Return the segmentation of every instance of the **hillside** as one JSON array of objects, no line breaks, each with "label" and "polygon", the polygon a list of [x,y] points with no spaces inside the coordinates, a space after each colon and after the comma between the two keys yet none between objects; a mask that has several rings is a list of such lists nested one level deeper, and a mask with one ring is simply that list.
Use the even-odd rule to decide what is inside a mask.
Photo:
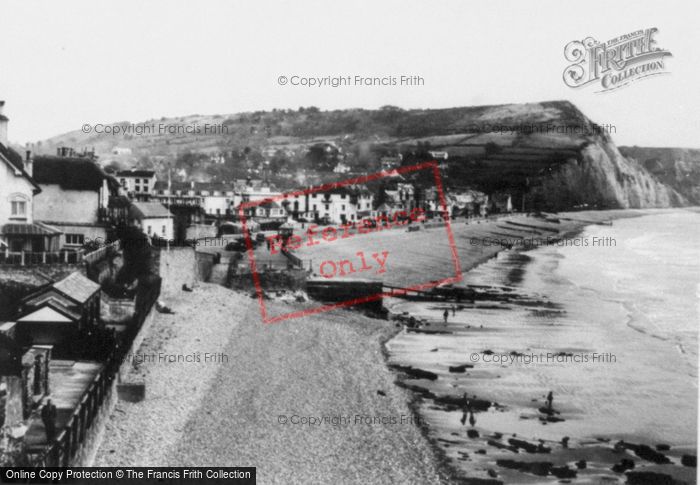
[{"label": "hillside", "polygon": [[[72,132],[49,139],[33,147],[38,153],[53,153],[58,146],[94,147],[103,165],[113,168],[152,168],[164,175],[170,166],[179,177],[202,181],[225,181],[244,176],[266,176],[283,189],[380,170],[383,164],[410,164],[433,158],[440,158],[448,186],[474,188],[490,194],[505,193],[512,195],[515,206],[529,210],[558,210],[579,207],[599,208],[664,207],[686,204],[687,200],[673,189],[662,183],[641,164],[622,155],[610,137],[568,101],[549,102],[427,110],[405,110],[390,106],[375,110],[360,109],[321,111],[314,107],[228,115],[192,116],[155,120],[134,124],[126,122],[114,124],[132,132],[120,135]],[[332,172],[341,162],[349,176]]]}]

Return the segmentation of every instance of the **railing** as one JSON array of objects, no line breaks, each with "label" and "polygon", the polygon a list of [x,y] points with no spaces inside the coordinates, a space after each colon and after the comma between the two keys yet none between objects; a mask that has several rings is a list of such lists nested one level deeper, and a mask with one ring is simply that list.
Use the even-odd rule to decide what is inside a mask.
[{"label": "railing", "polygon": [[77,264],[82,262],[84,255],[83,250],[71,251],[43,252],[28,252],[24,251],[16,252],[6,250],[0,253],[0,265],[28,266],[33,265],[62,264]]},{"label": "railing", "polygon": [[34,252],[24,251],[15,252],[7,250],[0,252],[0,265],[29,266],[40,265],[63,264],[79,264],[83,262],[90,264],[102,259],[107,255],[115,254],[120,248],[120,242],[116,241],[99,248],[89,253],[85,253],[84,249],[70,250]]},{"label": "railing", "polygon": [[133,318],[132,323],[122,335],[119,345],[114,346],[104,362],[104,366],[91,383],[63,429],[59,431],[55,441],[47,446],[38,453],[32,453],[28,455],[29,466],[44,467],[70,466],[77,455],[80,447],[86,440],[96,418],[98,418],[103,406],[112,396],[114,380],[145,320],[159,296],[161,284],[161,278],[155,278],[146,283],[141,283],[138,288],[136,298],[136,311]]},{"label": "railing", "polygon": [[91,264],[104,258],[109,255],[112,255],[119,251],[120,247],[120,241],[118,240],[113,242],[99,248],[89,253],[83,255],[83,259],[86,263]]}]

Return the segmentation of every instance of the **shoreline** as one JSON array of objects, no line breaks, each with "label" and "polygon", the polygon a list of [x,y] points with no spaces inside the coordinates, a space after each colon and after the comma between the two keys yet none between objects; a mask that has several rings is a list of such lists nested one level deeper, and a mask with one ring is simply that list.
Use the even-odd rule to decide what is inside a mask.
[{"label": "shoreline", "polygon": [[[432,447],[440,449],[440,455],[445,457],[445,468],[453,480],[475,480],[504,479],[506,483],[539,483],[537,475],[541,475],[542,471],[532,468],[536,471],[523,472],[524,467],[529,467],[532,462],[554,461],[554,470],[562,476],[557,475],[560,479],[573,478],[568,470],[556,468],[566,466],[567,462],[571,465],[576,459],[583,459],[596,460],[603,463],[608,461],[611,466],[618,462],[620,459],[625,457],[624,452],[621,456],[616,452],[612,452],[611,446],[615,439],[605,442],[598,440],[597,445],[595,439],[589,442],[582,447],[575,445],[571,448],[565,447],[557,449],[554,441],[552,444],[552,450],[551,454],[539,455],[513,455],[514,460],[510,460],[511,465],[491,463],[492,468],[499,471],[496,473],[489,469],[489,475],[484,474],[486,470],[484,463],[478,461],[474,464],[482,463],[474,469],[469,465],[465,465],[475,470],[483,470],[479,473],[465,474],[465,470],[459,467],[455,461],[454,454],[450,459],[446,452],[446,447],[449,449],[454,438],[445,435],[438,432],[436,428],[427,428],[426,436]],[[626,211],[620,215],[617,211],[610,211],[601,219],[597,221],[589,221],[583,222],[576,227],[568,228],[556,235],[556,240],[561,240],[570,238],[574,238],[593,225],[601,225],[601,221],[608,220],[614,221],[623,218],[636,217],[661,213],[661,211],[650,210]],[[694,482],[695,468],[681,467],[679,463],[672,471],[665,467],[651,463],[655,459],[653,450],[647,454],[651,457],[643,459],[644,465],[632,473],[640,473],[643,478],[645,475],[647,480],[654,477],[648,473],[659,473],[664,474],[669,473],[674,479],[687,480],[689,484]],[[683,445],[674,445],[671,451],[661,451],[673,459],[676,463],[680,462],[681,455],[688,453],[692,455],[697,453],[696,444],[687,446]],[[414,397],[411,403],[413,409],[418,415],[425,416],[425,409],[421,409],[421,405],[431,401],[431,406],[435,406],[437,401],[433,402],[431,398],[422,398],[423,392],[412,392]],[[638,444],[643,447],[637,450],[634,445],[627,441],[625,446],[632,447],[627,449],[635,449],[638,457],[648,453],[642,449],[647,443],[653,446],[653,442],[647,435],[639,435],[640,441],[631,441]],[[511,248],[503,248],[492,255],[484,261],[472,265],[464,270],[465,275],[480,266],[484,263],[496,257],[503,251],[511,251]],[[489,438],[495,440],[500,440],[501,434],[487,429],[477,426],[476,430],[485,437],[489,437],[490,434],[495,434]],[[416,376],[410,375],[397,370],[397,379],[405,381],[421,382],[415,380]],[[513,252],[522,253],[526,253],[532,249],[536,249],[540,246],[535,246],[530,248],[518,246],[512,249]],[[518,439],[527,441],[534,445],[537,444],[537,440],[533,440],[531,435],[523,437],[519,436]],[[438,391],[429,386],[424,391],[432,390],[439,395],[445,394]],[[470,456],[474,452],[485,451],[474,448],[468,448],[470,452]],[[584,480],[591,475],[582,475],[576,480]],[[395,368],[396,363],[392,366],[388,357],[387,364],[390,368]],[[553,214],[554,217],[561,216],[566,217],[570,215],[568,214]],[[414,369],[422,371],[423,367],[419,364]],[[494,448],[490,448],[488,452],[490,456]],[[579,436],[572,436],[573,439],[582,438]],[[462,460],[468,455],[465,453],[463,457],[458,459]],[[551,475],[547,479],[547,481],[554,479]],[[508,471],[508,466],[516,469]],[[621,439],[634,439],[630,436]],[[460,435],[464,432],[464,428],[461,428]],[[391,355],[388,348],[387,356]],[[457,433],[450,433],[450,435],[457,435]],[[437,301],[435,305],[441,305]],[[481,446],[485,446],[485,441]],[[471,461],[471,459],[466,459],[466,461]],[[623,480],[626,475],[622,475]],[[543,474],[547,475],[546,470]],[[663,212],[669,212],[668,209]],[[431,371],[434,369],[428,367]],[[502,426],[508,428],[508,425]],[[411,314],[410,316],[418,316]],[[468,439],[465,443],[469,443]],[[543,475],[540,479],[544,479]],[[479,455],[472,455],[475,457]]]},{"label": "shoreline", "polygon": [[[157,321],[145,342],[170,352],[203,337],[189,323],[199,321],[209,330],[200,345],[211,345],[231,354],[235,362],[205,369],[206,375],[182,372],[173,378],[173,369],[146,368],[147,400],[141,403],[118,403],[94,465],[136,465],[147,459],[156,461],[142,464],[152,466],[188,463],[200,465],[228,463],[232,466],[258,465],[260,483],[301,483],[350,476],[353,482],[382,483],[378,469],[399,481],[411,483],[446,483],[460,480],[460,474],[433,436],[419,409],[422,396],[399,385],[400,373],[390,367],[388,345],[403,329],[397,322],[373,319],[353,310],[340,310],[269,326],[261,324],[257,301],[249,298],[248,292],[237,292],[217,285],[201,283],[193,293],[168,295],[164,302],[176,310],[176,315],[156,315]],[[348,410],[363,413],[406,413],[418,419],[418,425],[404,428],[362,429],[356,425],[310,429],[280,425],[274,422],[283,409],[272,404],[279,400],[300,413],[330,414]],[[350,464],[335,465],[326,462],[332,448],[344,455],[374,463],[377,468],[368,478]],[[191,397],[175,399],[176,409],[167,406],[153,391],[173,389],[188,394],[192,384],[197,388]],[[300,448],[321,457],[319,468],[302,465],[299,455],[290,451]],[[606,211],[605,220],[645,215],[647,211]],[[473,260],[479,262],[463,268],[466,273],[491,260],[507,248],[499,248],[492,253]],[[571,237],[591,224],[567,224],[566,236]],[[290,304],[272,300],[270,308],[287,311]],[[485,224],[473,224],[466,227],[484,230]],[[295,471],[282,480],[284,469]],[[301,309],[309,304],[291,303]],[[162,432],[162,427],[173,428],[172,432]],[[286,389],[289,384],[299,388],[292,391]],[[380,462],[388,457],[393,461],[389,464]],[[319,359],[309,359],[310,352]],[[334,385],[340,379],[345,385]]]},{"label": "shoreline", "polygon": [[[449,481],[480,480],[464,476],[463,471],[453,464],[443,448],[437,443],[436,438],[431,436],[431,431],[419,408],[423,397],[418,392],[402,387],[407,394],[407,403],[413,414],[421,420],[421,433],[435,454],[435,458],[440,468],[447,476]],[[515,248],[502,247],[498,250],[475,261],[467,268],[462,267],[463,274],[467,273],[499,256],[503,252],[511,251],[520,252],[527,252],[537,248],[519,247]],[[397,385],[399,381],[405,380],[406,375],[400,371],[392,368],[390,364],[390,352],[386,345],[403,331],[403,328],[382,342],[382,351],[387,369],[396,375]],[[577,227],[568,229],[557,234],[556,241],[574,237],[582,233],[588,226],[601,223],[603,221],[589,222],[582,223]],[[630,215],[612,215],[604,221],[613,221],[622,217],[642,217],[644,213]],[[502,483],[497,480],[492,483]],[[388,308],[391,315],[392,310]],[[401,323],[402,328],[405,323]]]}]

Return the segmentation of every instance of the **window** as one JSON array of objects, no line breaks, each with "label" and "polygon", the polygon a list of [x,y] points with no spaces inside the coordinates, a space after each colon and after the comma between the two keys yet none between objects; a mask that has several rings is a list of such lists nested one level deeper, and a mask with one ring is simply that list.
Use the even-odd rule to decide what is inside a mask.
[{"label": "window", "polygon": [[344,211],[345,211],[345,207],[344,203],[341,207],[341,210]]},{"label": "window", "polygon": [[11,202],[11,217],[26,217],[26,211],[27,213],[26,207],[27,203],[23,200],[15,200]]},{"label": "window", "polygon": [[66,245],[78,245],[82,246],[84,243],[84,235],[82,234],[66,234]]},{"label": "window", "polygon": [[329,209],[329,204],[325,204],[325,208],[327,212]]},{"label": "window", "polygon": [[162,227],[162,235],[164,235],[165,237],[166,231],[166,227],[164,224]]}]

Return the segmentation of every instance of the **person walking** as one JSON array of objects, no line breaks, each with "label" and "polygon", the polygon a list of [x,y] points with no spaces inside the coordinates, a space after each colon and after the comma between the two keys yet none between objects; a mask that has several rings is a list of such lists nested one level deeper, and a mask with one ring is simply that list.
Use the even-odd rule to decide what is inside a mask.
[{"label": "person walking", "polygon": [[41,412],[41,416],[45,429],[47,440],[48,442],[52,442],[54,440],[56,431],[56,421],[57,411],[56,407],[49,398],[46,403],[42,408]]},{"label": "person walking", "polygon": [[448,319],[449,313],[447,309],[445,309],[443,315],[444,319],[444,323],[447,323]]},{"label": "person walking", "polygon": [[547,396],[547,406],[550,411],[552,409],[553,399],[553,394],[551,390],[550,390]]}]

